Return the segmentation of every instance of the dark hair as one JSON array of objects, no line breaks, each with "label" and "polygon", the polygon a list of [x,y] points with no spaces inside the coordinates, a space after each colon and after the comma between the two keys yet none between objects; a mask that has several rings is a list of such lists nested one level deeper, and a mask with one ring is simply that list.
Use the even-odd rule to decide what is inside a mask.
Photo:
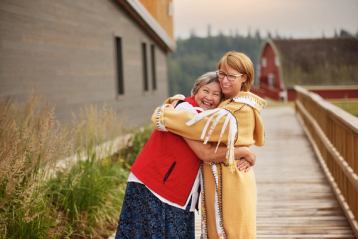
[{"label": "dark hair", "polygon": [[210,72],[208,72],[204,74],[197,78],[195,82],[191,91],[191,95],[195,95],[202,86],[209,84],[213,82],[215,82],[219,83],[218,77],[216,72],[214,71]]}]

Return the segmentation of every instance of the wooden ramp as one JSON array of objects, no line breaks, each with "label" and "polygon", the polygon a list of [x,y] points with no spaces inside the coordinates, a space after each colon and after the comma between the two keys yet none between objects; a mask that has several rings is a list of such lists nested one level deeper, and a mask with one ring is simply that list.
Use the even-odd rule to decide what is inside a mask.
[{"label": "wooden ramp", "polygon": [[[289,107],[277,107],[264,110],[263,115],[266,131],[266,145],[262,148],[253,148],[257,154],[257,164],[254,169],[256,174],[258,193],[257,218],[257,238],[270,238],[274,239],[287,238],[355,238],[354,234],[337,201],[314,155],[312,148],[294,114],[294,109]],[[199,215],[196,219],[196,238],[200,238],[200,220]]]}]

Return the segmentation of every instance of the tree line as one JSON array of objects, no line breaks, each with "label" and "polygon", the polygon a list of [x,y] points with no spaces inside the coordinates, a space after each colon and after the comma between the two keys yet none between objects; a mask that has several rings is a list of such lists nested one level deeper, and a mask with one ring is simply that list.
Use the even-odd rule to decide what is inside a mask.
[{"label": "tree line", "polygon": [[[198,37],[193,31],[188,39],[179,39],[176,41],[177,47],[174,53],[169,54],[168,61],[169,94],[171,95],[180,93],[185,95],[189,95],[194,82],[197,77],[208,71],[212,71],[216,70],[216,64],[220,57],[226,52],[230,50],[233,50],[245,53],[251,58],[255,67],[255,74],[257,77],[257,69],[261,48],[263,44],[266,40],[271,38],[280,39],[286,39],[278,34],[273,35],[268,33],[266,37],[261,37],[260,32],[256,30],[254,34],[249,33],[245,36],[237,33],[229,35],[225,35],[222,33],[212,37],[209,30],[206,37]],[[353,34],[343,29],[339,31],[335,31],[334,37],[358,37],[358,32]],[[321,38],[325,38],[324,34]]]},{"label": "tree line", "polygon": [[177,47],[175,52],[170,54],[168,58],[169,80],[169,91],[170,95],[180,93],[185,95],[189,95],[194,82],[197,77],[206,72],[216,70],[216,64],[220,57],[226,52],[230,50],[234,50],[242,52],[248,55],[252,59],[254,64],[256,65],[261,45],[263,41],[258,32],[253,36],[250,35],[246,36],[237,35],[233,36],[226,36],[222,34],[215,36],[199,37],[193,34],[187,39],[181,40],[183,39],[176,40]]}]

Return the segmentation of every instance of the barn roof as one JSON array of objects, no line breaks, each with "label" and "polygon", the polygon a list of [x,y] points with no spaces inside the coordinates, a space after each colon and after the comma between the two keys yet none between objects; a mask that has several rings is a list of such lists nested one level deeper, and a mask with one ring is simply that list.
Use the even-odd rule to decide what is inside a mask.
[{"label": "barn roof", "polygon": [[286,87],[292,86],[296,84],[305,85],[354,85],[358,84],[358,38],[332,38],[328,39],[307,39],[273,40],[267,43],[272,45],[275,51],[279,56],[279,60],[283,79]]}]

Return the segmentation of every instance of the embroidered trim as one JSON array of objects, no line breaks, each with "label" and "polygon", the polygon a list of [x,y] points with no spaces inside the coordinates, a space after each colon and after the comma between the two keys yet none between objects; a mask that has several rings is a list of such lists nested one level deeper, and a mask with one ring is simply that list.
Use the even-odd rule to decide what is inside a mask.
[{"label": "embroidered trim", "polygon": [[166,105],[162,105],[164,106],[158,107],[155,111],[155,122],[156,128],[160,131],[168,131],[165,126],[164,124],[162,114],[163,116],[163,109],[168,106]]},{"label": "embroidered trim", "polygon": [[251,106],[260,111],[266,106],[266,101],[257,97],[256,97],[249,95],[244,95],[242,96],[234,97],[233,100],[235,102],[247,104]]},{"label": "embroidered trim", "polygon": [[203,143],[205,144],[209,141],[212,134],[219,122],[222,117],[226,117],[222,126],[215,152],[216,152],[219,145],[222,140],[223,134],[228,127],[228,137],[226,142],[228,150],[226,155],[227,163],[231,167],[231,172],[235,172],[235,168],[234,161],[235,163],[234,150],[235,141],[238,131],[238,124],[235,117],[229,110],[221,108],[216,108],[218,109],[208,110],[203,112],[195,116],[190,120],[185,123],[189,126],[191,126],[206,117],[210,117],[206,121],[200,139],[204,141]]},{"label": "embroidered trim", "polygon": [[205,191],[204,174],[204,168],[203,170],[204,164],[202,163],[200,168],[201,172],[200,182],[201,184],[201,210],[202,208],[201,215],[201,235],[200,239],[206,239],[208,238],[207,231],[207,226],[206,207]]},{"label": "embroidered trim", "polygon": [[[215,198],[214,202],[215,204],[214,210],[215,208],[215,218],[217,233],[220,239],[223,239],[227,238],[226,234],[224,230],[223,223],[223,219],[222,214],[223,216],[222,209],[222,205],[221,194],[219,199],[219,176],[218,169],[216,164],[212,164],[211,166],[211,170],[215,181]],[[220,178],[222,177],[220,174]]]}]

